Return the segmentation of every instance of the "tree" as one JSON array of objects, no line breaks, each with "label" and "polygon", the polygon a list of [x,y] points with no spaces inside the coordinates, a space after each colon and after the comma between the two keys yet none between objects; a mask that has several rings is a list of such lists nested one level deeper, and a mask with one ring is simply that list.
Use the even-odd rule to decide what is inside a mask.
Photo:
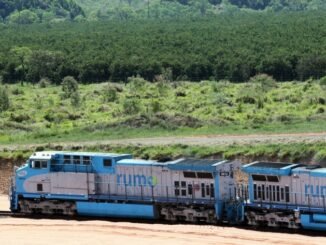
[{"label": "tree", "polygon": [[78,82],[72,76],[68,76],[64,78],[62,82],[62,89],[64,93],[63,92],[63,97],[66,98],[72,98],[70,97],[75,96],[74,93],[78,92]]},{"label": "tree", "polygon": [[24,10],[17,12],[12,13],[9,17],[9,21],[12,23],[21,24],[31,24],[39,21],[39,19],[36,13],[32,12],[31,10],[25,9]]},{"label": "tree", "polygon": [[[18,59],[20,66],[22,70],[24,79],[26,78],[27,69],[27,65],[30,57],[32,53],[31,49],[30,49],[27,47],[15,47],[11,49],[12,54]],[[21,80],[21,85],[23,85],[23,80]]]},{"label": "tree", "polygon": [[0,112],[2,112],[8,110],[10,106],[10,102],[8,93],[8,89],[0,84]]},{"label": "tree", "polygon": [[310,57],[305,57],[299,60],[296,69],[299,76],[300,80],[305,80],[309,78],[320,78],[326,75],[326,57],[324,56],[308,56]]},{"label": "tree", "polygon": [[47,77],[52,81],[56,83],[59,83],[61,78],[60,77],[60,69],[65,60],[63,54],[60,52],[55,52],[44,50],[36,50],[38,51],[33,51],[29,58],[28,67],[27,79],[35,83],[40,81],[41,78],[46,77]]}]

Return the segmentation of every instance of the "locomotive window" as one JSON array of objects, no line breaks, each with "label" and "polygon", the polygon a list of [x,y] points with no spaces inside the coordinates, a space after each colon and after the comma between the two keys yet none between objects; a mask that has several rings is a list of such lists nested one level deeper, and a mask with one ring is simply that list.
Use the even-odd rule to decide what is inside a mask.
[{"label": "locomotive window", "polygon": [[38,191],[42,192],[43,190],[43,185],[41,184],[37,184],[37,191]]},{"label": "locomotive window", "polygon": [[262,185],[262,200],[265,200],[265,185]]},{"label": "locomotive window", "polygon": [[175,189],[175,196],[179,196],[180,194],[180,190],[179,189]]},{"label": "locomotive window", "polygon": [[213,177],[212,173],[206,172],[197,172],[197,177],[200,178],[213,179]]},{"label": "locomotive window", "polygon": [[70,156],[68,155],[64,155],[64,164],[70,164]]},{"label": "locomotive window", "polygon": [[47,168],[47,161],[42,161],[41,164],[42,169],[43,168]]},{"label": "locomotive window", "polygon": [[273,201],[276,201],[276,189],[274,185],[273,188]]},{"label": "locomotive window", "polygon": [[175,187],[179,187],[180,185],[179,186],[179,181],[175,181],[174,184]]},{"label": "locomotive window", "polygon": [[181,186],[182,188],[186,188],[186,182],[185,181],[181,181]]},{"label": "locomotive window", "polygon": [[83,164],[86,165],[90,165],[90,156],[83,156]]},{"label": "locomotive window", "polygon": [[190,184],[188,184],[188,195],[192,195],[193,193],[192,185]]},{"label": "locomotive window", "polygon": [[269,197],[270,201],[274,200],[272,198],[272,187],[273,186],[269,185]]},{"label": "locomotive window", "polygon": [[279,182],[279,180],[278,176],[267,176],[267,180],[270,182]]},{"label": "locomotive window", "polygon": [[284,200],[284,188],[281,188],[281,200]]},{"label": "locomotive window", "polygon": [[258,199],[261,199],[261,186],[258,186]]},{"label": "locomotive window", "polygon": [[214,185],[212,184],[210,184],[210,188],[211,190],[210,191],[210,195],[212,198],[215,197],[214,190]]},{"label": "locomotive window", "polygon": [[186,189],[182,189],[181,192],[182,196],[186,196],[187,194],[187,193]]},{"label": "locomotive window", "polygon": [[205,185],[203,182],[201,185],[201,191],[202,197],[205,197]]},{"label": "locomotive window", "polygon": [[266,191],[265,189],[266,193],[265,191],[266,199],[269,199],[269,195],[268,186],[266,186]]},{"label": "locomotive window", "polygon": [[210,186],[208,185],[206,185],[206,195],[209,196],[210,196]]},{"label": "locomotive window", "polygon": [[76,164],[80,164],[80,156],[73,156],[73,163]]},{"label": "locomotive window", "polygon": [[254,184],[254,200],[258,199],[257,198],[257,186],[258,185]]},{"label": "locomotive window", "polygon": [[34,163],[33,168],[37,168],[37,169],[41,168],[41,162],[39,161],[34,161]]},{"label": "locomotive window", "polygon": [[280,199],[280,187],[278,186],[276,187],[277,193],[277,200],[279,203]]},{"label": "locomotive window", "polygon": [[183,172],[185,178],[196,178],[196,173],[194,172]]},{"label": "locomotive window", "polygon": [[112,165],[112,159],[104,159],[103,162],[103,166],[106,167],[111,167]]},{"label": "locomotive window", "polygon": [[290,202],[289,187],[290,186],[285,186],[285,200],[286,202]]},{"label": "locomotive window", "polygon": [[255,181],[266,181],[266,176],[264,175],[252,175],[252,179]]}]

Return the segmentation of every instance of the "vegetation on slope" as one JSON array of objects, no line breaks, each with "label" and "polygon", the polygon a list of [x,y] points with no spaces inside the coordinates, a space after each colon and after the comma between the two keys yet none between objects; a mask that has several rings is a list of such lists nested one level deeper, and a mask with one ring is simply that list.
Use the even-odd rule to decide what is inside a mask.
[{"label": "vegetation on slope", "polygon": [[228,13],[232,14],[236,12],[267,11],[265,12],[320,10],[326,10],[326,2],[322,0],[109,0],[98,0],[94,1],[90,0],[11,0],[0,0],[0,22],[12,24],[29,24],[37,22],[54,22],[66,20],[73,21],[114,20],[157,19],[176,18],[187,18],[216,16],[216,15]]},{"label": "vegetation on slope", "polygon": [[109,1],[103,0],[97,0],[96,2],[88,0],[75,0],[86,11],[88,20],[92,20],[115,19],[119,20],[136,19],[150,19],[173,18],[188,17],[211,16],[218,15],[222,13],[249,12],[253,10],[278,12],[281,11],[293,11],[316,10],[326,9],[326,3],[322,0],[113,0]]},{"label": "vegetation on slope", "polygon": [[305,12],[307,13],[271,14],[249,14],[223,15],[217,17],[191,21],[184,19],[177,21],[156,21],[73,23],[66,23],[58,25],[37,25],[29,26],[23,29],[19,27],[0,27],[0,43],[0,74],[4,83],[12,83],[22,81],[37,83],[43,78],[47,78],[52,82],[57,84],[61,82],[64,77],[70,75],[84,83],[111,81],[116,82],[121,81],[126,82],[128,77],[139,75],[149,81],[154,81],[156,76],[171,71],[171,80],[188,80],[193,81],[226,79],[237,82],[246,81],[255,74],[264,73],[271,75],[278,81],[305,80],[312,77],[317,79],[326,75],[326,15],[322,12]]},{"label": "vegetation on slope", "polygon": [[0,23],[3,21],[7,23],[26,24],[30,24],[38,22],[43,22],[63,20],[72,20],[79,16],[83,17],[85,15],[81,7],[72,0],[0,0]]},{"label": "vegetation on slope", "polygon": [[117,84],[107,83],[87,85],[80,85],[71,77],[66,77],[62,86],[52,86],[44,79],[39,86],[27,85],[10,85],[2,86],[0,90],[5,91],[9,100],[0,101],[0,143],[18,143],[72,141],[100,139],[171,135],[218,134],[230,134],[268,132],[300,132],[325,131],[326,107],[326,97],[325,78],[318,81],[276,83],[272,78],[265,75],[259,75],[251,79],[248,83],[234,84],[224,81],[217,82],[211,81],[204,81],[199,83],[181,82],[169,82],[162,76],[157,83],[150,83],[139,77],[130,77],[128,84]]}]

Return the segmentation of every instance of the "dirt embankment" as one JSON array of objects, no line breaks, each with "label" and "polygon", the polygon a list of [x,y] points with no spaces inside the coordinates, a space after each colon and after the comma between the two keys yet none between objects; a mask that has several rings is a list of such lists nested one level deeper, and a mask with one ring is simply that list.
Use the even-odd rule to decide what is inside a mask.
[{"label": "dirt embankment", "polygon": [[10,178],[13,174],[14,165],[15,166],[19,165],[22,163],[20,162],[9,159],[0,159],[0,194],[7,194],[9,189],[10,182]]}]

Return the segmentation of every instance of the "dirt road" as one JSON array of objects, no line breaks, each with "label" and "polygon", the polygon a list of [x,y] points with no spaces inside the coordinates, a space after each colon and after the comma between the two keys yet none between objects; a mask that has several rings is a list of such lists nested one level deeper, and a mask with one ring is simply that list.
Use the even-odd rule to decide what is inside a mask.
[{"label": "dirt road", "polygon": [[[55,148],[56,145],[60,145],[65,147],[78,146],[111,145],[159,145],[171,145],[175,144],[194,145],[220,145],[243,144],[250,144],[275,143],[291,143],[304,142],[308,143],[317,142],[326,142],[326,132],[319,133],[306,133],[284,134],[267,134],[253,135],[255,134],[247,135],[205,135],[181,137],[182,136],[168,137],[137,138],[127,139],[103,140],[76,142],[68,142],[52,143],[47,146]],[[14,145],[0,145],[0,151],[5,149],[10,150],[20,149],[24,148],[33,149],[43,144],[29,144],[28,146]]]},{"label": "dirt road", "polygon": [[[175,245],[182,244],[188,245],[197,244],[230,244],[243,245],[247,244],[254,245],[268,244],[297,245],[304,245],[325,244],[326,238],[320,235],[315,236],[311,236],[299,234],[293,234],[255,231],[229,227],[223,227],[204,225],[174,225],[120,222],[97,220],[80,221],[74,220],[28,219],[18,218],[0,218],[0,243],[4,245],[16,245],[23,244],[30,245],[47,244],[51,245],[58,244],[90,244],[94,245],[99,244],[129,244],[138,245],[171,244]],[[8,209],[8,201],[6,196],[0,196],[0,210]]]}]

